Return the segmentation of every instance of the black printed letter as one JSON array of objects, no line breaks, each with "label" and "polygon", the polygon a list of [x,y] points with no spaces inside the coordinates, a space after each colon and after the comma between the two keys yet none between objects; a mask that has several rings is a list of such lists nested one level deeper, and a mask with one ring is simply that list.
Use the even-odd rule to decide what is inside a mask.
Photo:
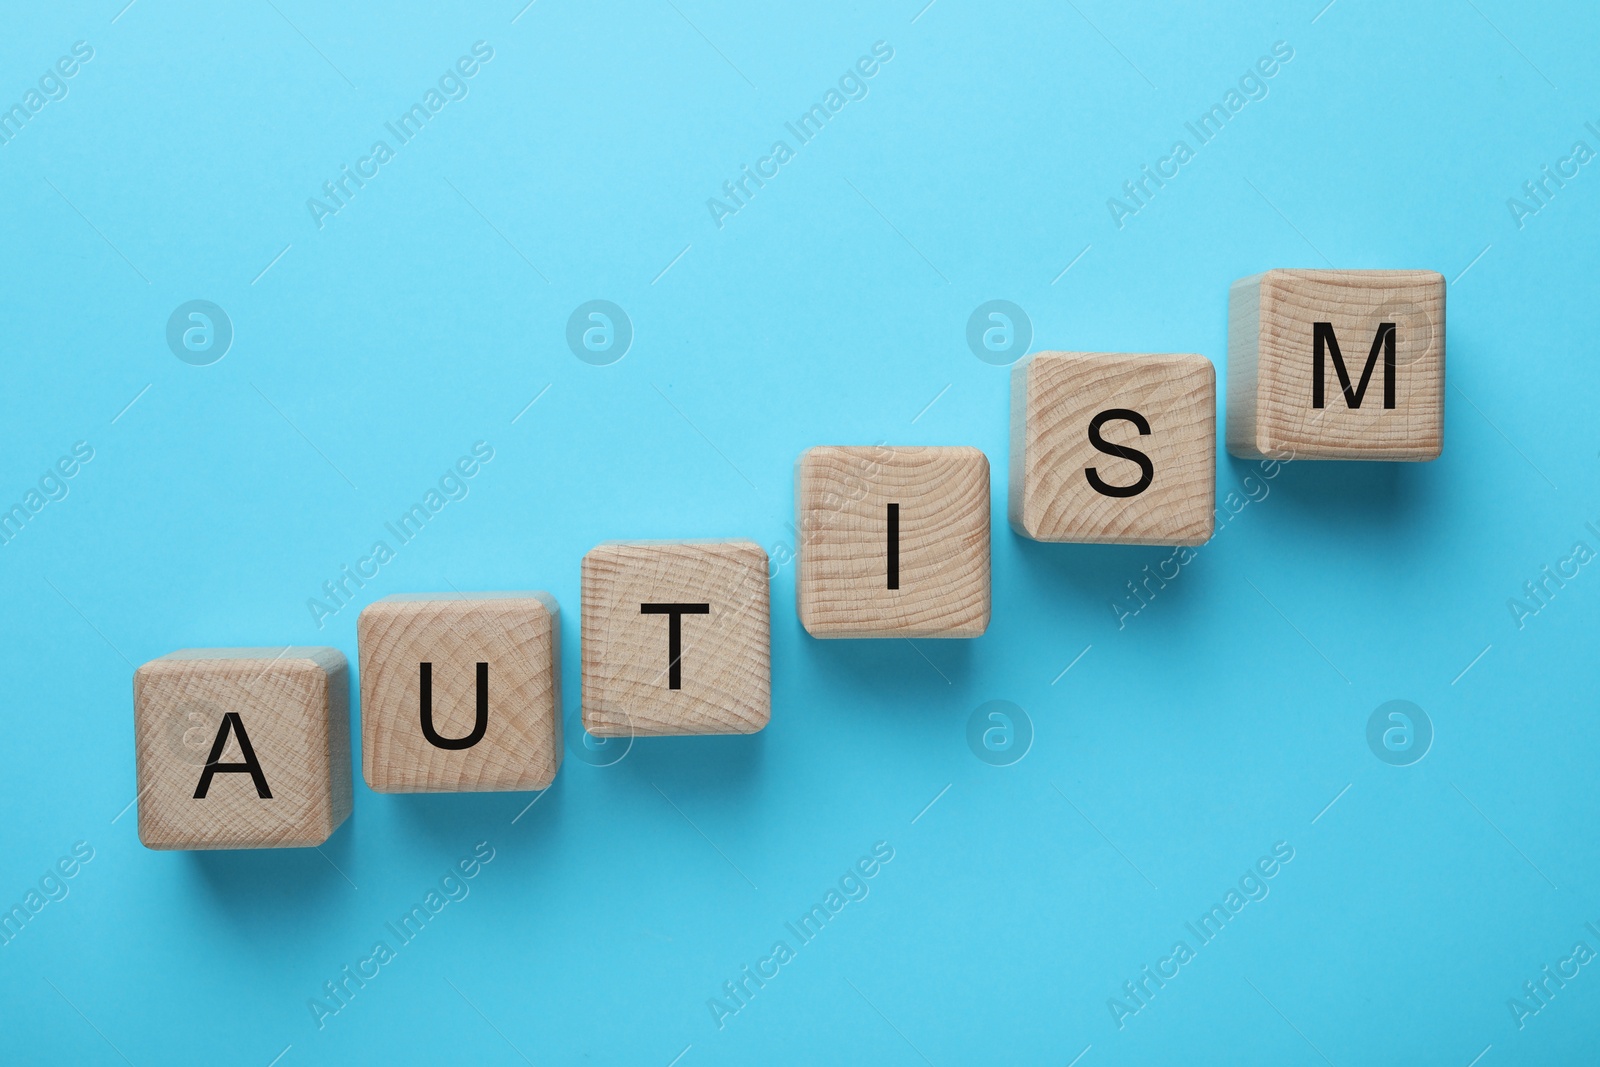
[{"label": "black printed letter", "polygon": [[899,590],[899,503],[888,503],[887,508],[887,589],[892,590]]},{"label": "black printed letter", "polygon": [[[250,773],[260,799],[271,799],[272,795],[241,720],[236,712],[226,712],[224,716],[194,795],[194,799],[206,798],[213,776],[217,773]],[[218,762],[223,752],[230,729],[236,735],[244,762],[224,764]]]},{"label": "black printed letter", "polygon": [[1088,437],[1092,446],[1103,453],[1136,462],[1143,473],[1137,483],[1127,486],[1113,486],[1101,479],[1095,467],[1085,468],[1085,475],[1090,485],[1098,492],[1107,496],[1122,498],[1136,496],[1152,485],[1154,471],[1153,464],[1147,455],[1139,450],[1105,441],[1100,434],[1104,422],[1118,420],[1131,422],[1138,430],[1141,436],[1151,434],[1151,429],[1146,419],[1136,411],[1118,408],[1102,411],[1091,420],[1088,430]]},{"label": "black printed letter", "polygon": [[464,737],[456,739],[443,738],[435,731],[432,714],[431,662],[421,662],[420,667],[420,684],[421,728],[426,739],[436,747],[448,750],[458,750],[470,748],[482,739],[486,730],[488,710],[488,663],[479,661],[476,666],[476,704],[474,725],[470,733]]},{"label": "black printed letter", "polygon": [[1333,363],[1349,409],[1359,409],[1381,347],[1384,357],[1384,394],[1383,409],[1395,409],[1396,324],[1391,322],[1380,323],[1358,384],[1353,389],[1331,322],[1315,322],[1313,338],[1314,358],[1312,407],[1319,409],[1324,407],[1325,348],[1331,351]]},{"label": "black printed letter", "polygon": [[685,614],[709,614],[709,603],[643,603],[641,607],[641,614],[665,614],[669,616],[669,630],[668,641],[669,663],[668,674],[669,690],[681,690],[681,617]]}]

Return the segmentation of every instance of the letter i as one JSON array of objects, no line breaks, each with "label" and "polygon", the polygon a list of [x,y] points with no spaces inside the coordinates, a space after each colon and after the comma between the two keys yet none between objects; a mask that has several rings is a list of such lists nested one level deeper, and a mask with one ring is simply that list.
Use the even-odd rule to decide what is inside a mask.
[{"label": "letter i", "polygon": [[899,557],[900,553],[899,514],[899,503],[888,503],[887,508],[887,524],[886,545],[887,561],[886,565],[887,577],[887,589],[896,590],[900,589]]}]

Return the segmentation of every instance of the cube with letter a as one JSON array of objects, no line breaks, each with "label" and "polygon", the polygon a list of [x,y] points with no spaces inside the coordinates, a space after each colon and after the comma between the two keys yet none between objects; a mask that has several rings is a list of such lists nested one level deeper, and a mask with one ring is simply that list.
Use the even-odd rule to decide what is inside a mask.
[{"label": "cube with letter a", "polygon": [[796,468],[796,507],[798,530],[797,607],[804,629],[817,638],[968,638],[983,635],[990,619],[990,473],[987,457],[974,447],[816,446],[801,454]]},{"label": "cube with letter a", "polygon": [[337,649],[316,647],[188,649],[143,664],[134,675],[135,727],[139,837],[151,849],[226,849],[309,846],[323,843],[352,811],[347,662]]},{"label": "cube with letter a", "polygon": [[1417,270],[1276,270],[1235,281],[1229,293],[1227,446],[1231,453],[1247,458],[1418,461],[1436,458],[1442,449],[1445,360],[1445,279],[1437,272]]},{"label": "cube with letter a", "polygon": [[1210,539],[1215,522],[1215,371],[1208,359],[1194,354],[1160,355],[1041,351],[1013,367],[1009,520],[1016,532],[1034,540],[1100,543],[1198,545]]},{"label": "cube with letter a", "polygon": [[767,725],[771,712],[770,605],[767,553],[758,544],[744,540],[607,542],[591,550],[582,561],[582,717],[585,730],[595,737],[755,733]]}]

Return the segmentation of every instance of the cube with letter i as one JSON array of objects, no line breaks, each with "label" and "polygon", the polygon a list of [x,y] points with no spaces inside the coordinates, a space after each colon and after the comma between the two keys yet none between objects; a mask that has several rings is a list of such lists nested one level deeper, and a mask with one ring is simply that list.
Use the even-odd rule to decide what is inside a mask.
[{"label": "cube with letter i", "polygon": [[819,446],[802,453],[796,468],[796,510],[798,530],[797,607],[804,629],[817,638],[968,638],[983,635],[990,621],[990,472],[987,457],[974,447]]},{"label": "cube with letter i", "polygon": [[1202,545],[1213,533],[1215,494],[1215,371],[1205,356],[1042,351],[1024,358],[1012,371],[1011,448],[1008,515],[1014,531],[1039,541],[1175,545]]},{"label": "cube with letter i", "polygon": [[543,592],[389,596],[365,607],[358,620],[364,778],[378,792],[447,792],[545,789],[553,781],[561,762],[559,607],[553,597]]},{"label": "cube with letter i", "polygon": [[589,551],[582,562],[582,714],[585,731],[596,737],[754,733],[767,725],[771,712],[770,610],[768,558],[761,546],[745,540],[607,542]]},{"label": "cube with letter i", "polygon": [[338,650],[316,647],[198,649],[182,650],[141,665],[134,674],[134,691],[139,837],[151,849],[225,849],[314,846],[323,843],[352,811],[347,660]]},{"label": "cube with letter i", "polygon": [[1234,281],[1229,298],[1227,447],[1233,454],[1248,458],[1418,461],[1436,458],[1442,450],[1445,356],[1445,280],[1439,273],[1421,270],[1279,270]]}]

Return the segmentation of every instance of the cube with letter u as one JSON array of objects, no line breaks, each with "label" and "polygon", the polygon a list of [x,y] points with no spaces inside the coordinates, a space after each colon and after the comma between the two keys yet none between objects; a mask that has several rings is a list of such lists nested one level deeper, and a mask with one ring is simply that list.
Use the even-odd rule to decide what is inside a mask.
[{"label": "cube with letter u", "polygon": [[561,763],[560,614],[555,599],[544,592],[396,595],[368,604],[358,619],[364,778],[379,792],[431,792],[537,790],[549,787]]}]

